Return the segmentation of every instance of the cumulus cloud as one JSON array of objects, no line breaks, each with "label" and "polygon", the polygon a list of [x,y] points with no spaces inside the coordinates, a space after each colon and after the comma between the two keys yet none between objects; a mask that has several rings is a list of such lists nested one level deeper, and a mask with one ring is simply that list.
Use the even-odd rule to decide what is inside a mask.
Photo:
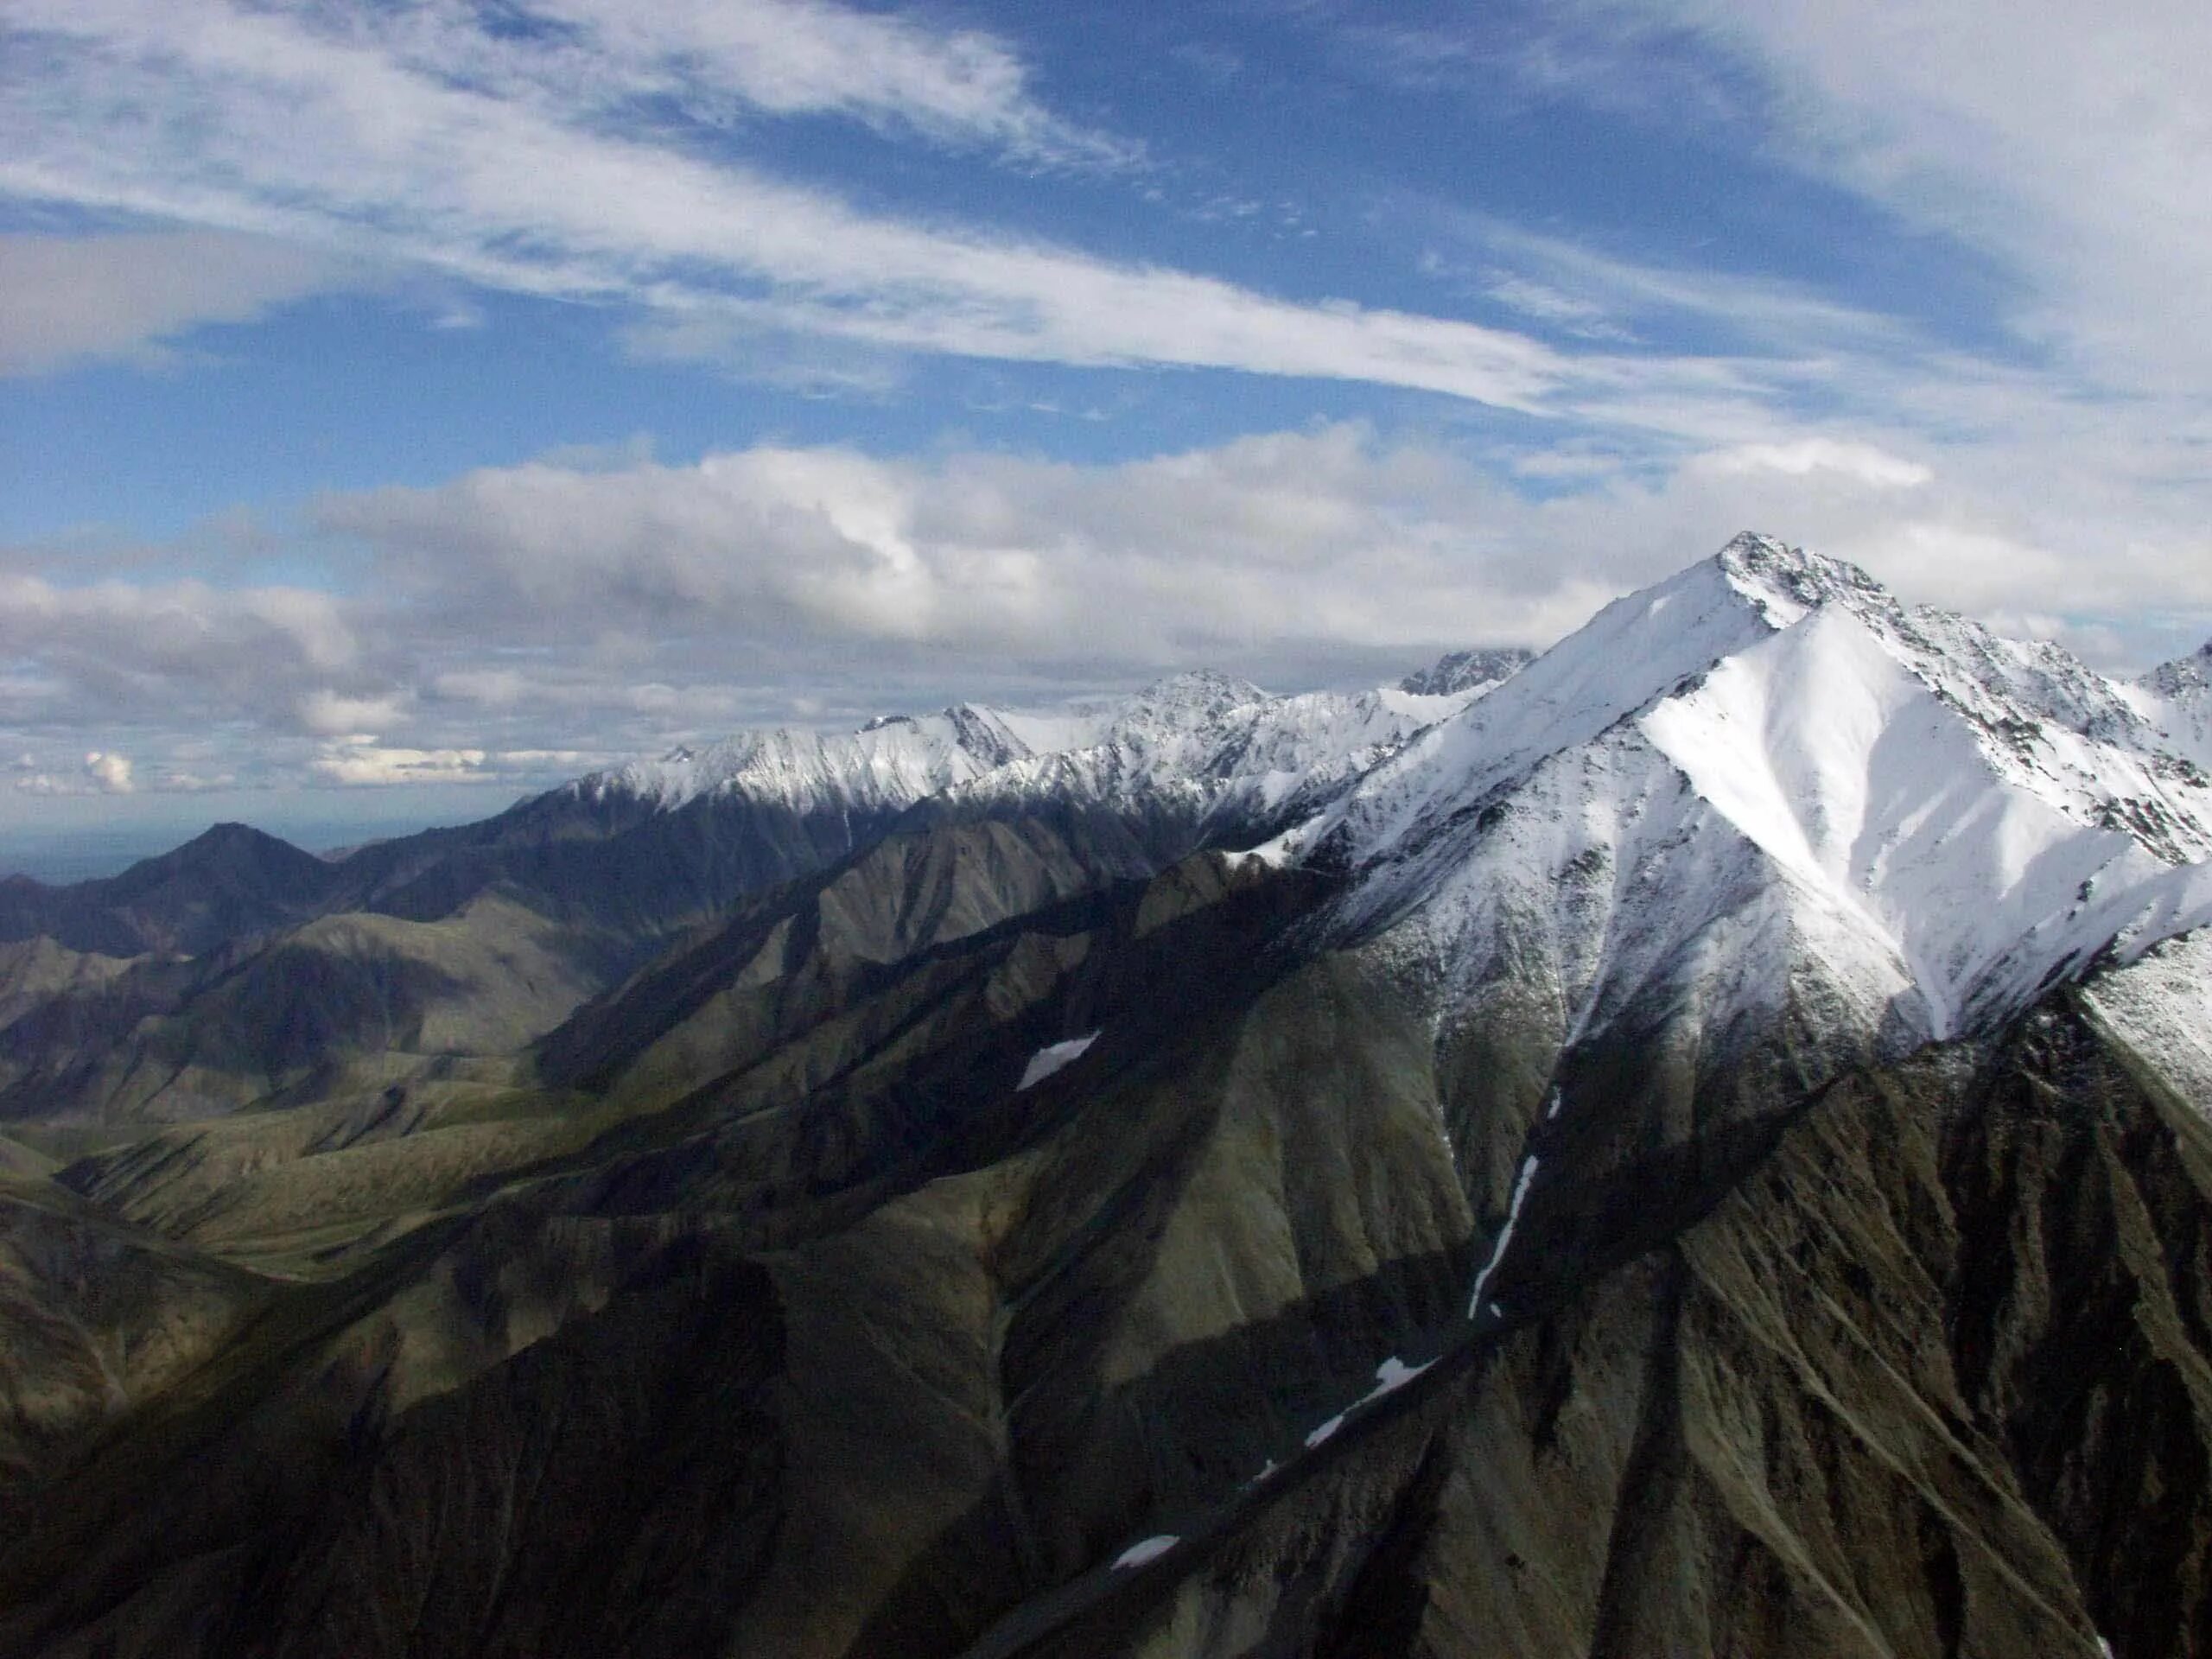
[{"label": "cumulus cloud", "polygon": [[[1980,609],[1996,602],[2081,613],[2082,547],[2055,538],[2082,504],[2019,493],[2016,480],[1902,451],[1900,436],[1816,433],[1698,451],[1675,469],[1638,478],[1602,461],[1603,480],[1560,496],[1529,500],[1462,450],[1433,439],[1382,442],[1366,427],[1347,423],[1100,467],[970,452],[918,462],[837,448],[766,448],[588,473],[541,464],[481,471],[432,488],[394,488],[326,497],[315,510],[322,529],[372,544],[395,590],[441,593],[435,613],[494,620],[499,639],[555,653],[592,646],[623,661],[634,644],[740,650],[768,678],[788,675],[856,642],[918,662],[935,652],[988,653],[1038,663],[1183,664],[1204,654],[1318,662],[1334,652],[1484,639],[1540,640],[1579,619],[1576,606],[1664,573],[1751,523],[1770,524],[1863,558],[1913,597]],[[2177,522],[2100,588],[2094,607],[2212,603],[2204,539]],[[510,708],[530,695],[521,670],[453,668],[435,683],[441,698]]]},{"label": "cumulus cloud", "polygon": [[546,749],[417,748],[385,745],[371,734],[353,734],[325,741],[308,764],[311,773],[324,782],[347,787],[401,785],[509,783],[573,775],[620,757],[600,750]]},{"label": "cumulus cloud", "polygon": [[16,762],[13,786],[17,791],[37,796],[127,795],[137,791],[132,760],[118,753],[97,750],[84,754],[79,770],[60,775],[39,769],[36,760],[27,753]]},{"label": "cumulus cloud", "polygon": [[132,762],[126,757],[116,753],[94,751],[85,757],[85,772],[102,792],[127,795],[134,790]]},{"label": "cumulus cloud", "polygon": [[75,586],[0,570],[0,649],[12,662],[38,664],[37,674],[16,678],[4,700],[20,726],[81,718],[86,700],[105,706],[156,709],[167,719],[268,721],[271,709],[292,703],[288,688],[361,669],[361,652],[343,606],[329,594],[303,588],[275,587],[225,589],[202,582],[140,582],[114,577]]},{"label": "cumulus cloud", "polygon": [[1820,472],[1838,473],[1877,490],[1910,489],[1928,483],[1935,475],[1929,466],[1892,454],[1872,444],[1809,437],[1789,442],[1747,444],[1695,457],[1693,465],[1717,477],[1740,477],[1765,471],[1798,479]]},{"label": "cumulus cloud", "polygon": [[309,764],[314,773],[326,781],[344,785],[372,785],[464,782],[480,779],[485,773],[488,756],[483,749],[450,749],[428,750],[385,746],[368,734],[353,734],[327,743]]},{"label": "cumulus cloud", "polygon": [[[0,689],[0,737],[32,753],[17,788],[91,787],[52,751],[72,733],[97,729],[143,760],[132,779],[149,791],[217,776],[351,785],[550,782],[611,758],[783,719],[834,724],[966,696],[1040,700],[1208,664],[1287,687],[1382,681],[1447,646],[1549,643],[1613,595],[1660,577],[1753,526],[1860,561],[1907,597],[2004,618],[2134,667],[2212,632],[2212,541],[2183,513],[2133,519],[2122,540],[2082,535],[2097,505],[2060,478],[2028,479],[1885,429],[1797,430],[1762,442],[1723,442],[1668,469],[1625,469],[1567,448],[1557,459],[1572,487],[1531,496],[1462,443],[1339,423],[1096,466],[971,451],[887,457],[843,447],[756,446],[683,463],[596,454],[479,471],[435,486],[330,493],[315,504],[305,535],[344,544],[365,576],[354,595],[108,580],[75,589],[33,577],[0,581],[0,642],[16,671]],[[2154,641],[2139,623],[2156,610],[2177,632]]]}]

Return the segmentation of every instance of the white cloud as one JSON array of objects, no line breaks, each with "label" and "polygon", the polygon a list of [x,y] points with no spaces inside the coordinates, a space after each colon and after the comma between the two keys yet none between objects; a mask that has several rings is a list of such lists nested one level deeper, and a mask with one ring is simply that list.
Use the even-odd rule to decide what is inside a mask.
[{"label": "white cloud", "polygon": [[449,749],[427,750],[383,746],[369,734],[353,734],[328,741],[309,764],[312,772],[325,781],[347,786],[434,784],[487,780],[487,754],[482,749]]},{"label": "white cloud", "polygon": [[[8,14],[16,48],[0,60],[0,190],[412,260],[468,281],[537,294],[626,299],[670,319],[641,338],[667,350],[691,328],[725,355],[731,328],[833,337],[886,348],[1096,365],[1175,365],[1384,383],[1522,410],[1550,407],[1580,384],[1583,366],[1526,336],[1446,318],[1281,299],[1199,274],[1114,262],[1042,243],[874,216],[699,151],[680,135],[635,125],[620,137],[565,94],[580,74],[573,54],[538,61],[512,41],[472,32],[439,7],[404,15],[434,19],[414,35],[380,37],[372,12],[172,6],[150,0],[18,0]],[[640,14],[647,43],[613,73],[644,75],[686,28],[713,31],[712,12],[655,6]],[[1681,380],[1664,360],[1592,364],[1596,384]],[[982,126],[1030,122],[1002,78],[977,73],[997,92],[976,105]],[[963,104],[884,92],[861,99],[946,120]],[[594,8],[594,25],[630,39],[613,7]],[[797,104],[828,96],[792,77]],[[840,15],[818,5],[791,9],[817,22]],[[1694,394],[1712,378],[1698,368],[1679,387]]]},{"label": "white cloud", "polygon": [[134,790],[132,762],[126,757],[116,753],[94,751],[85,755],[84,769],[86,775],[100,791],[115,794],[129,794]]},{"label": "white cloud", "polygon": [[547,749],[418,748],[385,745],[370,734],[353,734],[326,740],[308,763],[308,772],[322,782],[345,787],[377,787],[437,784],[510,784],[552,777],[570,777],[620,757],[602,750]]},{"label": "white cloud", "polygon": [[197,581],[143,583],[112,578],[76,587],[0,570],[0,651],[16,661],[40,661],[52,675],[67,675],[121,687],[135,682],[200,687],[207,695],[257,703],[274,677],[344,670],[356,663],[359,649],[340,604],[327,594],[294,587],[221,589]]},{"label": "white cloud", "polygon": [[1928,483],[1935,475],[1929,467],[1891,454],[1874,445],[1823,438],[1807,438],[1783,443],[1747,444],[1697,457],[1693,465],[1717,477],[1738,477],[1764,471],[1802,479],[1820,471],[1838,473],[1879,490],[1911,489]]},{"label": "white cloud", "polygon": [[265,239],[206,230],[67,237],[24,233],[0,234],[0,290],[8,299],[0,310],[0,375],[37,373],[93,358],[161,361],[163,343],[207,323],[242,323],[308,294],[362,282],[362,273],[331,257]]},{"label": "white cloud", "polygon": [[1482,292],[1499,304],[1541,322],[1556,325],[1570,333],[1589,337],[1627,341],[1634,337],[1619,323],[1611,320],[1605,307],[1592,300],[1578,297],[1537,280],[1495,269],[1482,274]]},{"label": "white cloud", "polygon": [[1056,117],[1030,94],[1027,66],[1002,40],[976,30],[933,31],[902,16],[807,0],[539,0],[531,10],[582,31],[593,74],[617,79],[626,92],[659,92],[709,104],[734,102],[774,115],[839,114],[949,144],[988,144],[1021,160],[1050,164],[1122,165],[1135,160],[1135,147],[1103,134],[1080,130]]},{"label": "white cloud", "polygon": [[1791,432],[1765,444],[1721,443],[1672,467],[1585,474],[1572,447],[1557,458],[1573,489],[1533,500],[1459,445],[1340,423],[1096,467],[962,450],[918,459],[768,445],[678,464],[594,454],[469,474],[442,485],[328,495],[315,508],[320,533],[356,542],[368,561],[357,597],[110,580],[76,590],[25,577],[0,581],[0,644],[16,671],[0,694],[0,741],[25,755],[18,790],[92,788],[56,746],[86,730],[140,760],[131,779],[149,791],[215,777],[352,785],[550,782],[605,760],[781,719],[837,723],[963,696],[1045,699],[1201,664],[1228,668],[1285,688],[1391,677],[1446,645],[1549,642],[1612,595],[1662,576],[1746,528],[1764,528],[1862,563],[1905,596],[1993,616],[2135,667],[2212,632],[2212,539],[2182,511],[2103,526],[2069,485],[1948,454],[1935,467],[1892,432],[1843,429]]},{"label": "white cloud", "polygon": [[2014,321],[2025,329],[2058,340],[2086,365],[2133,385],[2200,392],[2212,362],[2212,218],[2197,210],[2212,137],[2206,123],[2212,11],[2191,0],[2135,0],[2126,6],[2075,6],[2052,0],[1868,0],[1847,7],[1806,0],[1601,0],[1600,15],[1657,16],[1700,30],[1769,82],[1781,141],[1797,160],[1917,220],[1981,245],[2030,280],[2035,296]]},{"label": "white cloud", "polygon": [[[1756,524],[1863,559],[1912,597],[1963,607],[2120,614],[2151,603],[2212,606],[2212,565],[2187,520],[2136,521],[2133,556],[2085,594],[2082,572],[2109,543],[2081,537],[2082,504],[2060,494],[2037,496],[2005,468],[1942,474],[1887,434],[1806,431],[1773,442],[1720,443],[1671,469],[1630,474],[1601,456],[1594,482],[1571,451],[1558,465],[1581,489],[1529,501],[1458,448],[1429,441],[1382,443],[1359,425],[1336,425],[1096,467],[987,454],[891,461],[841,448],[764,448],[589,474],[541,465],[482,471],[430,489],[389,489],[325,499],[320,522],[379,549],[391,591],[441,594],[434,608],[564,662],[588,644],[625,680],[655,652],[739,650],[772,683],[863,641],[914,664],[988,651],[1037,663],[1116,662],[1134,670],[1230,658],[1319,663],[1333,653],[1491,639],[1542,640],[1573,623],[1595,598],[1654,578]],[[550,695],[521,671],[456,668],[436,683],[440,697],[484,708],[517,708]]]},{"label": "white cloud", "polygon": [[370,730],[386,731],[404,722],[408,698],[396,692],[368,696],[346,696],[321,687],[302,696],[298,703],[300,725],[307,731],[318,735],[337,736]]}]

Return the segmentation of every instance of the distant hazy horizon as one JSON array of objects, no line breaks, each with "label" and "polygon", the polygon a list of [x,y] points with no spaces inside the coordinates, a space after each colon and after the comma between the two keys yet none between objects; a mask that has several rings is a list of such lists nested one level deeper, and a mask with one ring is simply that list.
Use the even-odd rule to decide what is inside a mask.
[{"label": "distant hazy horizon", "polygon": [[516,797],[495,789],[470,789],[455,804],[438,804],[410,791],[404,799],[374,803],[374,811],[346,811],[326,797],[266,793],[226,796],[218,804],[201,801],[200,812],[175,813],[174,798],[162,804],[170,810],[156,815],[54,827],[0,823],[0,878],[21,874],[50,885],[63,885],[118,874],[132,864],[182,845],[219,823],[242,822],[318,855],[435,827],[478,821],[503,810]]}]

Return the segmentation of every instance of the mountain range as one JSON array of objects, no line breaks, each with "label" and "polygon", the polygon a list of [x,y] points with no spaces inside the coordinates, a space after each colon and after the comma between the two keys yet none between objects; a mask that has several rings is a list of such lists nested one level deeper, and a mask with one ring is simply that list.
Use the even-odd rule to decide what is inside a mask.
[{"label": "mountain range", "polygon": [[1047,711],[963,706],[839,734],[759,733],[588,776],[485,821],[320,858],[232,824],[104,882],[0,882],[0,1653],[33,1655],[1469,1656],[2212,1655],[2212,646],[2131,683],[1890,594],[1853,566],[1754,535],[1603,612],[1543,655],[1462,652],[1387,689],[1282,697],[1214,674]]}]

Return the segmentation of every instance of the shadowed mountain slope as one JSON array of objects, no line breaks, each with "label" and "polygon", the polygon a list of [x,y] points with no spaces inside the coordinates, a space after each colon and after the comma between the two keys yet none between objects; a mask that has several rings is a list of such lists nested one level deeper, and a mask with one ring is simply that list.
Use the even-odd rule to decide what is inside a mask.
[{"label": "shadowed mountain slope", "polygon": [[[585,930],[499,892],[435,920],[331,915],[283,935],[319,952],[278,971],[268,944],[112,970],[48,950],[35,968],[68,995],[14,1017],[117,1100],[136,1074],[253,1078],[254,1094],[153,1128],[118,1116],[89,1149],[31,1116],[0,1200],[0,1654],[142,1656],[747,1654],[925,1659],[1433,1659],[1688,1653],[1847,1659],[2212,1655],[2212,817],[2167,725],[2069,658],[1897,604],[1854,569],[1747,537],[1412,733],[1385,737],[1386,699],[1291,713],[1224,680],[1185,681],[1100,733],[946,781],[871,840],[727,905],[587,988],[553,972]],[[728,769],[690,756],[639,780],[665,817]],[[270,983],[360,963],[289,1036]],[[170,1005],[97,1001],[200,972]]]}]

